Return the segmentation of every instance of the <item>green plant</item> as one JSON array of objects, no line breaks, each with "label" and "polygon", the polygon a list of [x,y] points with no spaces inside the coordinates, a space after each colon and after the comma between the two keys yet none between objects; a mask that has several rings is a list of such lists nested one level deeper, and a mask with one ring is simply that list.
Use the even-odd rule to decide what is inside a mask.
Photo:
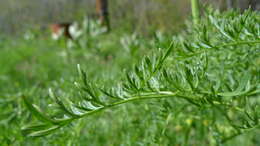
[{"label": "green plant", "polygon": [[[231,11],[224,14],[208,9],[206,18],[201,20],[201,25],[189,26],[187,32],[181,36],[173,37],[170,44],[167,40],[154,40],[158,45],[163,44],[167,41],[168,49],[160,49],[154,53],[151,57],[145,57],[141,63],[133,67],[132,73],[126,72],[125,78],[115,87],[107,86],[91,81],[86,72],[78,65],[78,72],[81,80],[75,82],[75,93],[70,94],[71,98],[64,98],[49,90],[49,95],[55,101],[58,106],[58,111],[47,113],[43,112],[39,107],[31,103],[26,95],[23,96],[26,106],[38,120],[38,123],[25,126],[22,129],[24,134],[31,137],[38,137],[50,134],[57,130],[78,120],[122,104],[147,99],[157,99],[162,98],[166,99],[164,105],[157,101],[155,104],[163,108],[162,114],[168,116],[172,114],[176,115],[174,123],[181,121],[187,121],[182,126],[185,130],[183,133],[183,144],[199,143],[190,137],[196,132],[200,133],[195,137],[213,145],[227,142],[238,136],[251,131],[258,130],[260,117],[259,100],[260,87],[259,52],[260,43],[259,32],[259,12],[252,12],[249,10],[241,14],[237,12]],[[156,141],[160,142],[163,135],[166,129],[164,129],[161,136],[156,134]],[[175,108],[171,105],[183,107],[179,112],[170,110]]]}]

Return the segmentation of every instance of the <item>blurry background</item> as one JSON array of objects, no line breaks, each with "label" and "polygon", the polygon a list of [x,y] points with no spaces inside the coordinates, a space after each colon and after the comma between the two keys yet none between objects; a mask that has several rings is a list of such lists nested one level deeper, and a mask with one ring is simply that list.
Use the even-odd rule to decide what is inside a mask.
[{"label": "blurry background", "polygon": [[[14,35],[25,31],[30,28],[47,28],[48,24],[58,22],[66,22],[79,21],[87,16],[93,18],[95,15],[95,0],[0,0],[0,30],[2,34]],[[110,12],[112,25],[112,29],[122,28],[122,29],[141,32],[149,32],[150,30],[157,29],[164,31],[167,29],[167,31],[176,32],[183,25],[185,17],[189,16],[190,6],[190,0],[109,0],[110,4]],[[250,3],[255,4],[251,7],[256,8],[257,6],[258,0],[201,0],[204,5],[210,3],[221,10],[236,8],[244,9],[248,7]]]}]

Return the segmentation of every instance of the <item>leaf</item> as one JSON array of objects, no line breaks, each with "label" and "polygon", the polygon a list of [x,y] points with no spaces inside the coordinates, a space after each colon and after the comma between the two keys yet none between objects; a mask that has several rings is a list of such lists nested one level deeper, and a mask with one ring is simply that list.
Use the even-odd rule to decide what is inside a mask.
[{"label": "leaf", "polygon": [[92,104],[91,102],[83,101],[81,105],[82,105],[82,108],[84,108],[88,110],[96,110],[100,108],[101,107],[98,107]]},{"label": "leaf", "polygon": [[38,124],[40,125],[36,125],[22,128],[22,131],[23,135],[30,137],[38,137],[45,136],[52,133],[54,131],[62,127],[59,125],[54,125]]},{"label": "leaf", "polygon": [[137,67],[139,66],[135,66],[135,73],[140,80],[143,81],[144,79],[144,77],[142,71]]},{"label": "leaf", "polygon": [[187,51],[187,52],[191,52],[194,53],[194,51],[191,45],[186,42],[183,42],[184,49],[188,50]]},{"label": "leaf", "polygon": [[137,83],[133,75],[131,73],[131,75],[128,73],[126,73],[126,75],[128,82],[132,89],[133,88],[136,90],[138,90],[138,85],[135,83]]},{"label": "leaf", "polygon": [[221,34],[231,40],[234,40],[232,37],[227,34],[223,28],[225,27],[223,26],[219,26],[218,22],[217,21],[214,17],[210,15],[209,18],[210,19],[212,24],[214,24],[214,26],[218,29]]},{"label": "leaf", "polygon": [[234,92],[229,92],[219,93],[216,95],[227,97],[231,97],[244,95],[244,94],[248,92],[240,92],[236,91]]},{"label": "leaf", "polygon": [[192,70],[187,67],[185,67],[186,80],[190,86],[192,90],[195,90],[195,87],[193,81],[193,77],[194,79],[192,72]]},{"label": "leaf", "polygon": [[101,89],[100,87],[100,90],[103,94],[107,96],[115,99],[120,100],[121,98],[117,96],[112,93],[112,89],[111,88],[110,92],[105,90],[106,89]]},{"label": "leaf", "polygon": [[54,125],[48,124],[36,124],[38,125],[33,125],[25,126],[21,128],[21,131],[24,136],[26,136],[33,132],[42,130],[47,129],[53,126]]},{"label": "leaf", "polygon": [[245,94],[249,92],[249,91],[253,92],[251,90],[247,91],[243,91],[247,85],[251,78],[251,74],[247,72],[245,72],[239,83],[239,85],[237,89],[235,91],[231,92],[218,93],[218,95],[226,97],[240,96]]},{"label": "leaf", "polygon": [[49,117],[42,112],[38,106],[31,104],[29,100],[24,96],[22,96],[23,99],[27,108],[28,108],[37,119],[43,122],[52,123],[56,123],[58,122],[54,120]]},{"label": "leaf", "polygon": [[72,117],[75,117],[73,118],[78,117],[80,116],[72,112],[68,109],[67,108],[61,100],[56,96],[54,94],[50,88],[49,90],[49,94],[55,101],[60,107],[61,109],[62,110],[66,113]]},{"label": "leaf", "polygon": [[163,65],[163,64],[166,59],[170,54],[172,51],[174,46],[174,42],[172,42],[168,48],[165,54],[160,58],[158,63],[154,71],[155,72],[159,70],[160,70]]},{"label": "leaf", "polygon": [[149,85],[151,89],[155,90],[159,90],[160,85],[159,84],[158,80],[156,78],[152,77],[148,82],[149,82],[148,86]]},{"label": "leaf", "polygon": [[85,107],[81,105],[74,105],[74,107],[76,107],[78,109],[86,111],[92,111],[92,109]]},{"label": "leaf", "polygon": [[251,78],[251,74],[249,72],[245,72],[243,76],[240,81],[239,86],[236,90],[237,91],[242,91],[247,85]]},{"label": "leaf", "polygon": [[151,73],[153,68],[153,67],[150,59],[146,56],[144,60],[146,65],[147,65],[148,68]]}]

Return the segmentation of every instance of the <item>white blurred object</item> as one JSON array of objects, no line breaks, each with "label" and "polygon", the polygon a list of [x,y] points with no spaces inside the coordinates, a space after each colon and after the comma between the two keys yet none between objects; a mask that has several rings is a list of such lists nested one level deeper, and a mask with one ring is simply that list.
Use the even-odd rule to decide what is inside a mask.
[{"label": "white blurred object", "polygon": [[69,32],[72,38],[75,39],[79,37],[83,34],[83,32],[80,28],[79,30],[79,26],[77,22],[74,22],[69,28]]},{"label": "white blurred object", "polygon": [[55,33],[53,31],[52,35],[52,39],[57,40],[61,37],[64,32],[64,29],[59,30],[57,33]]}]

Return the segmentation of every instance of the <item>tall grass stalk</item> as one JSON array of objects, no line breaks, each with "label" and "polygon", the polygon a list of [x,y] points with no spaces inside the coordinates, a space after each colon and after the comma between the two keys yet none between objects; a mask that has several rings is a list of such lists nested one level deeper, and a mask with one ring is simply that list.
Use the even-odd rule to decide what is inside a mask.
[{"label": "tall grass stalk", "polygon": [[199,22],[200,17],[199,6],[199,0],[191,0],[191,6],[192,12],[193,22],[196,26]]}]

